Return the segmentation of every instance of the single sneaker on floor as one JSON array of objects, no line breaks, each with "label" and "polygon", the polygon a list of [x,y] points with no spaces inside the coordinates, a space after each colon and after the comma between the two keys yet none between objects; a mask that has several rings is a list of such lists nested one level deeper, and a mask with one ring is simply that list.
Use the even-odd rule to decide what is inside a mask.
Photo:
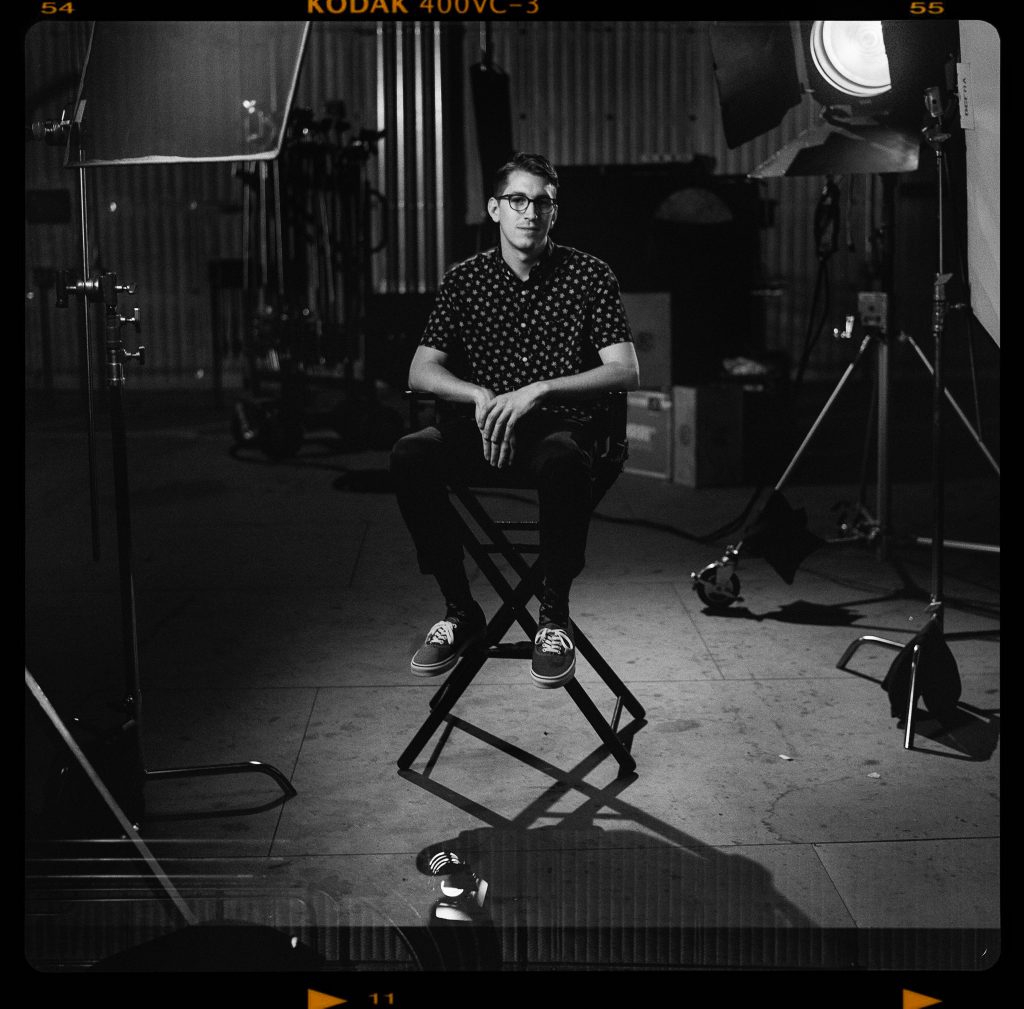
[{"label": "single sneaker on floor", "polygon": [[440,878],[440,888],[444,898],[434,905],[433,917],[447,921],[477,921],[484,907],[489,887],[487,881],[481,878],[464,859],[454,852],[442,850],[435,853],[427,859],[424,852],[418,862],[422,871],[429,875]]},{"label": "single sneaker on floor", "polygon": [[576,661],[576,651],[572,635],[571,627],[566,621],[566,625],[546,624],[539,628],[534,641],[531,674],[534,684],[544,688],[561,686],[569,682],[574,676]]},{"label": "single sneaker on floor", "polygon": [[483,892],[478,903],[474,895],[468,898],[445,899],[435,902],[431,909],[431,919],[443,922],[458,922],[478,924],[488,919],[488,913],[483,905]]},{"label": "single sneaker on floor", "polygon": [[464,654],[471,646],[483,640],[486,630],[486,624],[481,610],[474,614],[454,613],[450,611],[443,620],[437,622],[430,629],[423,643],[412,658],[410,668],[414,675],[428,677],[447,673],[456,667]]}]

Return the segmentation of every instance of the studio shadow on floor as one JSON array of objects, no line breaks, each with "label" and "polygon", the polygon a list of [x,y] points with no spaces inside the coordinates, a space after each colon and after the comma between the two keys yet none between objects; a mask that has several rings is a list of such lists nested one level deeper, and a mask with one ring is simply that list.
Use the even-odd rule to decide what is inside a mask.
[{"label": "studio shadow on floor", "polygon": [[[486,885],[486,898],[479,905],[470,893],[462,903],[447,896],[438,879],[437,902],[426,911],[429,934],[459,970],[620,967],[847,967],[856,957],[855,945],[843,931],[824,930],[773,887],[770,872],[751,859],[711,847],[620,798],[637,779],[636,773],[620,776],[602,788],[584,780],[608,756],[600,746],[567,772],[452,715],[423,772],[405,769],[400,776],[489,824],[425,846],[417,858],[417,868],[429,875],[430,857],[441,851],[454,852]],[[451,730],[467,732],[554,778],[550,786],[512,819],[502,815],[431,777]],[[643,829],[605,829],[594,822],[603,817],[636,824]],[[575,792],[584,796],[583,805],[567,813],[558,812]],[[557,824],[536,825],[554,818]]]},{"label": "studio shadow on floor", "polygon": [[[914,736],[913,749],[919,752],[951,759],[975,761],[986,761],[992,758],[998,744],[1001,730],[1001,717],[999,711],[980,709],[960,703],[953,712],[940,718],[919,708],[913,722]],[[944,747],[944,750],[922,745],[920,741],[921,737]],[[902,731],[905,727],[905,719],[899,719],[896,727]]]},{"label": "studio shadow on floor", "polygon": [[[527,829],[516,826],[475,828],[430,845],[419,854],[420,865],[438,850],[456,852],[487,885],[487,897],[478,913],[463,921],[444,923],[436,917],[438,907],[452,904],[442,899],[434,907],[434,930],[472,930],[472,948],[490,958],[479,961],[480,969],[601,968],[848,966],[856,956],[841,932],[824,931],[774,888],[769,871],[744,856],[725,854],[663,824],[665,838],[629,829],[604,829],[573,813],[560,824]],[[592,816],[601,802],[587,803]],[[467,945],[456,945],[465,959]]]}]

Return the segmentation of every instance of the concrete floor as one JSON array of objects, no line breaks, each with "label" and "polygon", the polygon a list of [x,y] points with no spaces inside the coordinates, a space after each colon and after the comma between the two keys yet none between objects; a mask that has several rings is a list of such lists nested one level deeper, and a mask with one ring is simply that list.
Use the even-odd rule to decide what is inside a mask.
[{"label": "concrete floor", "polygon": [[[963,685],[957,717],[943,725],[920,705],[911,750],[879,684],[897,652],[869,643],[841,671],[838,657],[861,634],[907,642],[925,620],[932,573],[930,549],[899,541],[885,562],[869,544],[827,544],[808,556],[789,585],[762,559],[740,556],[741,601],[710,611],[691,588],[690,576],[738,538],[698,539],[740,514],[752,488],[689,488],[626,473],[609,492],[593,522],[588,567],[574,588],[573,615],[646,709],[646,721],[631,738],[637,772],[624,778],[566,692],[534,688],[522,660],[491,660],[407,773],[395,761],[424,718],[437,683],[411,677],[407,660],[440,610],[434,586],[416,571],[411,545],[381,475],[385,452],[342,453],[330,431],[311,432],[295,457],[278,463],[231,441],[226,406],[138,392],[128,399],[128,459],[145,768],[149,770],[260,761],[280,769],[298,793],[288,800],[266,773],[147,780],[140,835],[199,921],[240,920],[297,934],[329,970],[796,968],[980,971],[995,962],[999,947],[999,554],[949,549],[944,554],[945,633]],[[26,666],[64,720],[123,695],[124,664],[110,433],[102,412],[97,425],[100,559],[92,557],[85,420],[68,404],[30,410],[26,430]],[[96,842],[81,856],[79,879],[47,880],[46,862],[29,861],[28,961],[45,972],[82,967],[182,925],[166,895],[118,842]],[[970,542],[999,543],[999,479],[955,460],[946,470],[946,537]],[[438,926],[439,881],[419,870],[425,856],[443,847],[462,854],[490,886],[476,923]],[[35,700],[26,693],[26,801],[30,838],[63,751]],[[851,479],[795,481],[784,494],[822,538],[836,537],[836,507],[859,496]],[[892,528],[903,535],[930,536],[931,491],[927,481],[896,475]],[[577,678],[607,715],[612,695],[583,660]],[[102,855],[107,918],[87,899]],[[513,496],[486,499],[498,514],[523,509]],[[496,594],[475,574],[480,602],[493,609]]]}]

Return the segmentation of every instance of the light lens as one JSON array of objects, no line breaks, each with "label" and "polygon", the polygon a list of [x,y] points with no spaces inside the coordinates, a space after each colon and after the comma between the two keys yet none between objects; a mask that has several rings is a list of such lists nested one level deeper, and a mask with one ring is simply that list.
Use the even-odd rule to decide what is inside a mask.
[{"label": "light lens", "polygon": [[891,90],[889,66],[883,38],[881,21],[816,21],[812,23],[810,43],[811,54],[815,67],[831,86],[845,94],[860,98],[876,97]]}]

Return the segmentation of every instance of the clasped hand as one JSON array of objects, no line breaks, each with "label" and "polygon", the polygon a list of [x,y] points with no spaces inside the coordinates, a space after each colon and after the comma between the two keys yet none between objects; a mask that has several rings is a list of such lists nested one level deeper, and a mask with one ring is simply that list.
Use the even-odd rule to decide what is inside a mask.
[{"label": "clasped hand", "polygon": [[489,464],[500,469],[512,464],[515,453],[515,427],[519,420],[534,409],[540,401],[541,391],[537,384],[531,384],[513,391],[495,396],[484,390],[487,395],[479,397],[476,405],[475,418],[481,433],[484,455]]}]

